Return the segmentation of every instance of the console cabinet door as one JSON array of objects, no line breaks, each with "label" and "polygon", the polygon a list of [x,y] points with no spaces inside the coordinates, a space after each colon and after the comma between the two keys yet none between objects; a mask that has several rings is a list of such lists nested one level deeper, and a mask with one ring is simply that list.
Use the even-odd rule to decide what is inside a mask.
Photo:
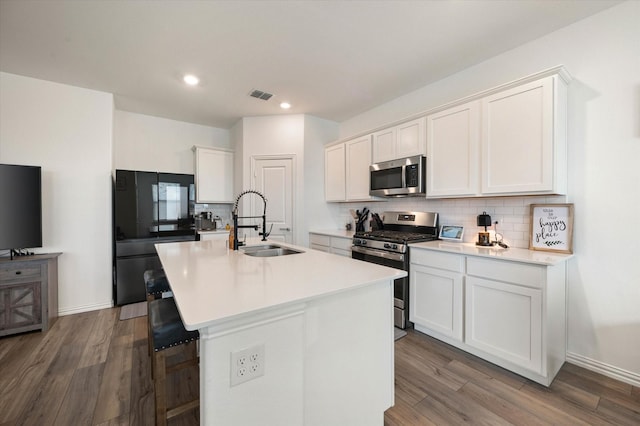
[{"label": "console cabinet door", "polygon": [[474,101],[465,104],[456,106],[427,116],[427,198],[434,198],[460,196],[474,196],[480,193],[480,101]]},{"label": "console cabinet door", "polygon": [[542,374],[542,290],[470,276],[466,276],[465,293],[465,341],[468,345],[537,373]]},{"label": "console cabinet door", "polygon": [[410,318],[417,330],[429,334],[430,330],[459,341],[463,340],[463,275],[459,273],[412,264],[410,282]]},{"label": "console cabinet door", "polygon": [[195,153],[195,172],[196,202],[201,203],[234,203],[233,185],[234,167],[234,156],[233,152],[222,150],[198,147],[194,147]]},{"label": "console cabinet door", "polygon": [[345,143],[335,145],[325,148],[325,201],[345,201],[346,197],[346,173],[345,150]]},{"label": "console cabinet door", "polygon": [[542,79],[482,98],[482,118],[483,122],[482,143],[482,167],[483,173],[482,194],[500,194],[552,192],[554,188],[554,84],[553,76]]},{"label": "console cabinet door", "polygon": [[37,325],[42,323],[41,294],[41,282],[34,282],[25,284],[18,284],[11,286],[0,286],[0,329],[1,331]]}]

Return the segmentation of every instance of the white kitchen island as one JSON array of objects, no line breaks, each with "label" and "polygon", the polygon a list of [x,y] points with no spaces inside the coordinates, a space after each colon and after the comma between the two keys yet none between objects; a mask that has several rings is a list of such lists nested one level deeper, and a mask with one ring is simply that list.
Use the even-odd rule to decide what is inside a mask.
[{"label": "white kitchen island", "polygon": [[[229,250],[226,245],[216,240],[155,245],[186,328],[200,331],[200,418],[203,425],[383,425],[384,411],[394,404],[393,280],[405,276],[406,272],[299,247],[291,246],[305,253],[274,257],[252,257],[242,252]],[[238,385],[234,382],[253,375],[261,367],[265,373]],[[256,353],[258,360],[243,359],[246,364],[239,365],[238,358]]]}]

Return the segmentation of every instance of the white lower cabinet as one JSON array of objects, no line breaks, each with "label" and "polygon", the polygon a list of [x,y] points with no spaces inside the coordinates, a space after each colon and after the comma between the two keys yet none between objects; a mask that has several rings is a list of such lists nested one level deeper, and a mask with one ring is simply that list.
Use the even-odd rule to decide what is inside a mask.
[{"label": "white lower cabinet", "polygon": [[428,334],[432,332],[440,334],[459,341],[463,340],[463,275],[460,273],[432,268],[415,264],[411,265],[410,311],[410,319],[417,330]]},{"label": "white lower cabinet", "polygon": [[525,287],[469,276],[466,281],[466,292],[465,303],[466,307],[465,342],[469,345],[525,368],[538,373],[542,373],[542,290]]},{"label": "white lower cabinet", "polygon": [[546,265],[448,253],[411,247],[410,314],[416,330],[432,336],[546,386],[551,383],[566,359],[566,262]]},{"label": "white lower cabinet", "polygon": [[346,237],[332,236],[316,233],[309,233],[310,248],[321,251],[347,257],[351,257],[352,237]]}]

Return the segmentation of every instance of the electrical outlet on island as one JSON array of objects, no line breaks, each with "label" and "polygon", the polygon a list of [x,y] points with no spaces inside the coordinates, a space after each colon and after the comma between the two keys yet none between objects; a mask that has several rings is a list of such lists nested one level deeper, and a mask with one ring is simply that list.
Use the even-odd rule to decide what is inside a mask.
[{"label": "electrical outlet on island", "polygon": [[234,386],[254,379],[264,375],[265,365],[265,347],[263,343],[252,347],[233,352],[231,352],[230,386]]}]

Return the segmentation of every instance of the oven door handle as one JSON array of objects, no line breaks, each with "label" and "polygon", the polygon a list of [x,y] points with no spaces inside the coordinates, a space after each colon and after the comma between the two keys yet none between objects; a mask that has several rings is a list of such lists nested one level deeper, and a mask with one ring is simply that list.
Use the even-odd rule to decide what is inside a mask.
[{"label": "oven door handle", "polygon": [[363,254],[377,257],[384,258],[396,261],[404,262],[404,254],[389,252],[388,251],[366,248],[359,246],[352,246],[352,251]]}]

